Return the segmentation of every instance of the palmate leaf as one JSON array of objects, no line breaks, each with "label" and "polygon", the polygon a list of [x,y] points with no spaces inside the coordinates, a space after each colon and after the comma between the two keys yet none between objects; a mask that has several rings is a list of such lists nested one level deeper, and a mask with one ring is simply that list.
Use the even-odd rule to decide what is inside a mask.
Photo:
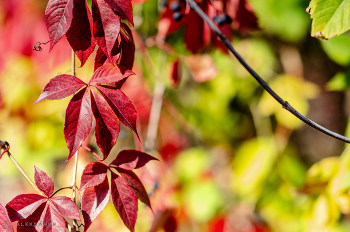
[{"label": "palmate leaf", "polygon": [[127,78],[131,75],[135,75],[134,74],[131,70],[127,70],[125,67],[121,66],[115,66],[112,64],[108,63],[101,66],[96,70],[95,71],[89,83],[106,84],[115,83]]},{"label": "palmate leaf", "polygon": [[344,33],[350,29],[350,0],[334,0],[330,1],[322,0],[312,0],[308,9],[311,15],[312,20],[312,28],[311,35],[323,39],[328,39],[334,36]]}]

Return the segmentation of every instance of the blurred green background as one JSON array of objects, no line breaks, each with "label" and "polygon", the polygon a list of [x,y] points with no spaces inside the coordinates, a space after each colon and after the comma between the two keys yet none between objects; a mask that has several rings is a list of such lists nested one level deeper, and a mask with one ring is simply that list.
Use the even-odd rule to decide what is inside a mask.
[{"label": "blurred green background", "polygon": [[[350,150],[346,145],[305,125],[285,110],[266,93],[232,56],[214,49],[204,54],[191,55],[184,45],[181,30],[168,37],[165,41],[177,52],[169,54],[154,44],[161,7],[157,0],[150,0],[134,6],[136,35],[145,43],[152,67],[137,48],[134,71],[136,75],[129,78],[122,89],[135,105],[138,112],[138,130],[145,141],[154,86],[160,83],[165,86],[164,97],[154,149],[150,153],[159,158],[160,162],[151,163],[137,173],[150,193],[154,213],[140,202],[136,231],[148,231],[162,224],[169,225],[158,230],[168,232],[170,227],[176,224],[177,231],[242,232],[329,232],[350,231]],[[55,189],[69,185],[72,179],[73,161],[65,162],[68,152],[63,135],[64,113],[70,98],[59,101],[46,101],[33,105],[46,83],[56,75],[71,72],[71,51],[64,37],[49,54],[49,46],[42,46],[43,52],[32,51],[34,43],[48,41],[44,18],[46,0],[0,0],[0,140],[7,141],[11,144],[11,152],[30,177],[33,177],[35,165],[52,176],[55,182]],[[350,135],[348,130],[350,73],[350,34],[346,33],[326,41],[321,41],[310,36],[311,19],[305,10],[310,2],[304,0],[249,0],[258,18],[260,30],[244,33],[233,31],[232,42],[234,46],[246,60],[270,85],[277,93],[299,111],[316,122],[337,133]],[[5,155],[0,161],[0,202],[5,204],[18,194],[34,192]],[[89,231],[128,231],[110,203],[92,225]],[[109,158],[113,159],[121,149],[136,148],[132,131],[122,126],[118,141]],[[173,88],[171,78],[171,65],[179,57],[182,77],[179,86]],[[83,68],[77,68],[77,77],[88,81],[93,72],[93,54]],[[94,158],[88,152],[81,150],[79,172]],[[87,144],[97,150],[92,132]],[[198,72],[192,63],[203,63]],[[69,189],[61,193],[71,197]]]}]

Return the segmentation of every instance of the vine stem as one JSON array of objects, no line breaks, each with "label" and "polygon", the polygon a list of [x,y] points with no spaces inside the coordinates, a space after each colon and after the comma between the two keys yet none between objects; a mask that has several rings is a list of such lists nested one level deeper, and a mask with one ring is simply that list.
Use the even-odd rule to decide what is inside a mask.
[{"label": "vine stem", "polygon": [[202,18],[215,34],[219,37],[221,41],[225,46],[237,59],[241,64],[255,79],[274,99],[281,104],[282,107],[291,113],[299,119],[310,126],[323,133],[346,143],[350,143],[350,139],[344,136],[327,129],[309,119],[293,108],[288,102],[284,100],[275,92],[271,88],[247,63],[234,48],[231,43],[226,37],[220,30],[198,5],[194,0],[186,0],[192,10],[193,10]]},{"label": "vine stem", "polygon": [[8,156],[13,163],[20,172],[35,191],[39,193],[40,195],[45,196],[45,195],[34,183],[28,176],[12,155],[9,150],[10,148],[10,146],[8,142],[4,142],[0,141],[0,150],[2,149],[6,150],[2,153],[5,153],[6,152]]},{"label": "vine stem", "polygon": [[[75,204],[77,204],[77,189],[76,180],[77,176],[78,158],[78,154],[79,156],[78,150],[75,154],[74,166],[73,177],[72,182],[70,186],[72,188],[73,192],[72,199]],[[73,49],[72,52],[72,75],[74,76],[76,75],[75,66],[75,54]],[[75,228],[76,231],[80,231],[76,220],[73,220],[73,224]]]}]

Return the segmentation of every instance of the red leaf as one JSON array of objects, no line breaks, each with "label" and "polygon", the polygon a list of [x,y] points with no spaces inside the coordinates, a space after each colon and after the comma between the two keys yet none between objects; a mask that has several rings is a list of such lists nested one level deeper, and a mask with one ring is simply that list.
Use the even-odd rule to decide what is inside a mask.
[{"label": "red leaf", "polygon": [[54,46],[67,32],[71,25],[73,17],[73,0],[49,0],[45,12],[45,20],[47,29],[49,33],[50,43],[50,52]]},{"label": "red leaf", "polygon": [[35,212],[25,219],[19,220],[17,224],[17,232],[34,232],[41,231],[42,227],[43,227],[44,215],[43,213],[47,205],[46,203],[42,203],[39,208],[34,211]]},{"label": "red leaf", "polygon": [[55,196],[49,200],[55,208],[62,216],[75,220],[81,221],[80,218],[78,209],[76,204],[69,198],[65,196]]},{"label": "red leaf", "polygon": [[172,84],[174,87],[178,86],[181,79],[181,66],[180,61],[178,58],[176,61],[172,63],[171,76],[171,78],[173,82]]},{"label": "red leaf", "polygon": [[98,68],[94,73],[90,81],[90,83],[107,84],[118,82],[130,76],[135,74],[131,71],[122,66],[118,67],[114,66],[113,64],[107,63]]},{"label": "red leaf", "polygon": [[132,25],[134,25],[133,21],[133,17],[132,6],[131,0],[105,0],[106,3],[118,14],[120,18],[128,20]]},{"label": "red leaf", "polygon": [[96,86],[96,87],[111,107],[114,112],[122,123],[131,129],[137,134],[136,125],[137,112],[132,103],[128,98],[121,90],[117,89],[115,90],[107,88],[100,86]]},{"label": "red leaf", "polygon": [[[103,52],[100,47],[99,47],[96,53],[94,64],[94,71],[95,71],[101,66],[104,64],[108,63],[108,62],[112,64],[116,65],[120,56],[120,53],[117,54],[113,56],[107,62],[107,57]],[[112,62],[109,61],[112,60]],[[112,52],[113,54],[113,51]]]},{"label": "red leaf", "polygon": [[35,166],[35,172],[34,176],[35,180],[35,183],[40,190],[48,197],[53,193],[54,189],[54,184],[50,176]]},{"label": "red leaf", "polygon": [[123,169],[121,168],[116,168],[116,169],[120,174],[124,180],[128,185],[129,186],[131,191],[136,195],[139,200],[148,206],[152,209],[149,197],[142,183],[135,173],[131,172],[133,171]]},{"label": "red leaf", "polygon": [[93,122],[92,116],[91,103],[89,95],[87,88],[84,88],[75,95],[70,102],[66,110],[64,134],[68,149],[69,149],[69,155],[67,159],[68,161],[72,157],[77,150],[78,150],[82,143],[88,135],[92,127],[92,120]]},{"label": "red leaf", "polygon": [[0,230],[4,232],[14,232],[13,227],[11,223],[11,221],[8,215],[8,213],[5,207],[0,203]]},{"label": "red leaf", "polygon": [[109,187],[108,180],[106,177],[103,182],[95,187],[91,187],[85,190],[82,195],[81,204],[85,227],[84,225],[84,231],[86,231],[89,227],[94,219],[99,215],[106,206],[109,201]]},{"label": "red leaf", "polygon": [[234,28],[239,30],[241,31],[245,31],[258,29],[258,24],[257,19],[251,6],[246,0],[231,0],[227,1],[227,12],[233,20],[232,24]]},{"label": "red leaf", "polygon": [[145,153],[135,150],[122,150],[117,156],[111,163],[110,165],[114,165],[127,170],[137,169],[144,166],[147,163],[152,160],[159,160]]},{"label": "red leaf", "polygon": [[69,96],[73,94],[86,84],[78,78],[74,76],[65,74],[63,74],[55,77],[51,79],[47,85],[44,88],[42,92],[39,97],[34,103],[35,104],[44,100],[58,100]]},{"label": "red leaf", "polygon": [[132,70],[133,65],[135,57],[135,46],[134,41],[132,35],[131,29],[127,26],[125,24],[121,24],[121,37],[120,35],[121,41],[120,45],[121,47],[121,51],[120,64],[130,70]]},{"label": "red leaf", "polygon": [[82,67],[94,49],[96,42],[93,36],[93,22],[91,13],[86,1],[87,0],[74,0],[73,15],[73,20],[71,25],[66,35],[69,43],[77,56],[81,62]]},{"label": "red leaf", "polygon": [[115,173],[111,172],[112,176],[111,191],[112,201],[114,206],[128,229],[133,232],[137,217],[138,205],[137,198],[131,190],[123,179]]},{"label": "red leaf", "polygon": [[43,227],[43,231],[46,232],[65,232],[66,230],[66,224],[64,219],[55,208],[48,204],[46,209],[44,218]]},{"label": "red leaf", "polygon": [[100,184],[104,181],[107,175],[107,173],[108,167],[102,163],[98,162],[92,162],[87,165],[84,170],[81,179],[81,184],[79,192],[87,188],[99,185]]},{"label": "red leaf", "polygon": [[48,199],[44,197],[37,194],[20,194],[22,195],[18,195],[14,198],[8,203],[7,202],[6,208],[10,217],[11,221],[16,221],[27,218],[30,215],[44,202]]},{"label": "red leaf", "polygon": [[103,155],[103,160],[107,158],[112,148],[115,144],[117,140],[119,133],[120,129],[120,125],[119,120],[111,108],[107,103],[102,96],[95,92],[91,90],[91,97],[93,113],[96,120],[96,125],[95,132],[96,142],[100,149]]},{"label": "red leaf", "polygon": [[117,40],[120,30],[120,18],[113,11],[105,2],[104,0],[92,0],[92,5],[93,25],[93,33],[98,45],[105,54],[110,58],[111,56],[112,50]]}]

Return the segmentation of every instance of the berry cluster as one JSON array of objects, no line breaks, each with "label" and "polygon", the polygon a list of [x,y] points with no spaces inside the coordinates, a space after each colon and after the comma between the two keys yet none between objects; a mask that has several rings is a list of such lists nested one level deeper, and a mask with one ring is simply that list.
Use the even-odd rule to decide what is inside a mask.
[{"label": "berry cluster", "polygon": [[221,16],[219,16],[217,15],[212,18],[214,22],[215,22],[220,26],[224,25],[225,24],[230,24],[232,21],[231,17],[229,15],[225,14]]}]

